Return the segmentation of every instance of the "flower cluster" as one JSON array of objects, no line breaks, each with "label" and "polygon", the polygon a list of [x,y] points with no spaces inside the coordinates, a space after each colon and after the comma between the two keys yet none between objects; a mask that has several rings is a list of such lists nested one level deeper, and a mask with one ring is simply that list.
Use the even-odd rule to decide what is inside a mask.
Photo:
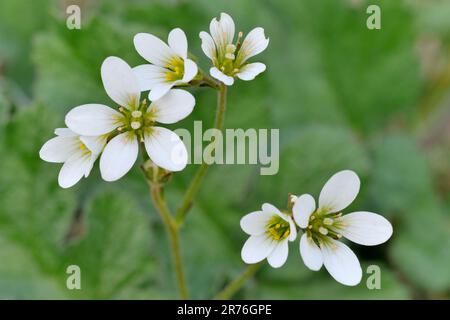
[{"label": "flower cluster", "polygon": [[[66,128],[55,129],[55,137],[46,142],[40,150],[40,157],[45,161],[63,164],[58,177],[59,185],[64,188],[72,187],[83,177],[88,176],[96,160],[100,157],[100,170],[102,178],[106,181],[115,181],[124,176],[133,166],[137,159],[140,144],[155,165],[169,171],[182,171],[187,164],[188,156],[184,142],[173,132],[159,124],[173,124],[185,118],[192,112],[195,105],[195,98],[187,91],[174,88],[178,86],[188,87],[195,79],[203,77],[196,63],[188,57],[188,45],[185,33],[178,27],[169,32],[167,44],[156,36],[146,33],[138,33],[134,38],[135,49],[148,63],[131,68],[125,61],[117,57],[107,57],[101,67],[101,76],[106,93],[118,107],[114,108],[102,104],[94,103],[78,106],[69,111],[65,119]],[[203,51],[213,62],[214,66],[210,71],[211,76],[226,85],[231,85],[235,76],[245,80],[251,80],[266,68],[262,63],[245,63],[249,58],[264,50],[269,45],[262,28],[253,29],[241,44],[242,33],[239,34],[236,44],[232,44],[234,33],[234,22],[229,15],[222,13],[219,20],[213,19],[210,26],[211,36],[204,32],[200,33]],[[141,94],[149,90],[148,99],[141,100]]]},{"label": "flower cluster", "polygon": [[343,215],[341,211],[351,204],[358,194],[360,187],[360,181],[355,172],[349,170],[345,170],[337,173],[330,178],[322,188],[317,207],[313,197],[307,193],[298,197],[290,196],[293,206],[291,212],[284,213],[267,203],[262,206],[262,210],[250,213],[241,219],[241,229],[250,236],[242,248],[241,256],[244,262],[251,264],[259,262],[267,258],[269,264],[275,268],[281,267],[286,261],[288,256],[288,241],[295,241],[297,233],[297,226],[303,233],[300,239],[299,246],[300,254],[305,265],[311,270],[319,271],[323,264],[333,278],[342,284],[352,286],[361,282],[362,272],[360,264],[356,256],[348,246],[339,240],[343,237],[355,243],[368,246],[378,245],[384,243],[391,237],[393,230],[388,220],[377,214],[365,211],[360,211]]}]

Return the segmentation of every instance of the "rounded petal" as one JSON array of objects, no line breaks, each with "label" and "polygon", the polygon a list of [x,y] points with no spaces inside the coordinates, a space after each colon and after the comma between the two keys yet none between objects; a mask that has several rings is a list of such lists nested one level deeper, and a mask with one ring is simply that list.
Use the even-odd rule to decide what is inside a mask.
[{"label": "rounded petal", "polygon": [[264,29],[260,27],[257,27],[250,31],[244,40],[240,49],[238,53],[237,59],[241,65],[247,60],[252,57],[260,53],[266,49],[269,43],[269,38],[265,38]]},{"label": "rounded petal", "polygon": [[323,245],[321,245],[321,250],[325,267],[333,278],[340,283],[349,286],[354,286],[361,282],[362,274],[362,270],[358,259],[351,249],[343,243],[330,238],[330,243]]},{"label": "rounded petal", "polygon": [[218,50],[224,50],[226,45],[232,43],[234,37],[235,27],[233,19],[229,15],[225,13],[221,13],[218,21],[215,17],[210,24],[210,33],[217,47],[222,48]]},{"label": "rounded petal", "polygon": [[331,213],[341,211],[352,203],[358,194],[360,187],[360,181],[356,173],[350,170],[343,170],[333,175],[326,183],[322,189],[319,198],[319,209],[325,209]]},{"label": "rounded petal", "polygon": [[145,91],[150,90],[157,86],[166,82],[166,73],[168,70],[162,67],[154,65],[148,64],[140,65],[133,68],[132,70],[134,74],[138,81],[139,85],[141,91]]},{"label": "rounded petal", "polygon": [[150,101],[154,101],[159,99],[163,97],[164,95],[168,93],[170,89],[174,86],[174,83],[172,82],[170,83],[162,83],[157,85],[153,88],[151,90],[149,93],[148,97]]},{"label": "rounded petal", "polygon": [[137,51],[143,58],[149,62],[158,66],[164,67],[170,63],[170,62],[176,54],[167,44],[160,39],[155,36],[151,34],[145,33],[137,33],[134,38],[134,44]]},{"label": "rounded petal", "polygon": [[187,83],[191,81],[197,74],[198,70],[197,64],[193,61],[189,59],[185,59],[184,62],[184,72],[183,79],[180,81],[183,83]]},{"label": "rounded petal", "polygon": [[138,106],[140,98],[140,89],[138,81],[132,71],[131,67],[123,60],[117,57],[107,57],[103,63],[101,69],[101,75],[104,87],[109,97],[115,102],[121,106],[128,108],[132,108]]},{"label": "rounded petal", "polygon": [[206,32],[202,31],[199,35],[201,39],[202,42],[201,47],[206,56],[212,61],[214,62],[215,58],[216,60],[217,54],[216,47],[214,41],[210,35]]},{"label": "rounded petal", "polygon": [[268,257],[272,252],[276,246],[276,242],[269,238],[265,235],[260,235],[256,236],[250,236],[248,240],[245,243],[241,251],[241,258],[245,263],[250,264],[256,263],[261,261]]},{"label": "rounded petal", "polygon": [[86,104],[74,108],[66,115],[65,120],[66,125],[73,131],[80,135],[91,136],[96,136],[106,134],[114,130],[121,125],[123,115],[117,111],[105,105],[97,104]]},{"label": "rounded petal", "polygon": [[57,136],[47,141],[40,149],[39,154],[40,158],[45,161],[55,163],[62,163],[66,161],[78,150],[79,146],[79,142],[78,137]]},{"label": "rounded petal", "polygon": [[344,226],[338,230],[342,235],[351,241],[363,245],[372,246],[381,244],[385,242],[391,237],[393,230],[391,223],[386,219],[380,215],[369,212],[362,211],[360,212],[354,212],[343,216],[341,220],[344,224]]},{"label": "rounded petal", "polygon": [[194,96],[190,93],[184,90],[178,89],[172,89],[166,94],[161,98],[155,101],[151,104],[148,111],[153,113],[156,121],[160,123],[169,124],[175,123],[187,117],[192,111],[195,105],[195,100]]},{"label": "rounded petal", "polygon": [[273,215],[277,215],[283,218],[284,218],[284,214],[282,214],[280,210],[273,205],[269,203],[264,203],[262,206],[262,211],[269,214]]},{"label": "rounded petal", "polygon": [[269,213],[261,211],[257,211],[248,214],[241,218],[240,225],[243,231],[249,235],[260,235],[266,233],[266,225],[273,215]]},{"label": "rounded petal", "polygon": [[188,45],[186,36],[183,30],[179,28],[175,28],[169,33],[168,40],[169,47],[179,56],[185,59],[187,58],[188,49]]},{"label": "rounded petal", "polygon": [[265,71],[266,69],[266,65],[262,63],[256,62],[258,63],[252,63],[244,65],[236,75],[236,76],[242,80],[248,81],[252,80],[259,74]]},{"label": "rounded petal", "polygon": [[278,268],[282,266],[286,262],[288,255],[288,242],[286,238],[285,240],[278,243],[272,252],[271,252],[267,258],[269,264],[274,268]]},{"label": "rounded petal", "polygon": [[210,68],[210,75],[216,79],[222,82],[226,85],[229,86],[233,85],[234,81],[234,78],[226,75],[220,71],[215,67],[211,67],[213,68]]},{"label": "rounded petal", "polygon": [[308,194],[304,194],[297,198],[295,202],[292,210],[294,219],[298,226],[302,228],[307,228],[311,214],[315,211],[316,207],[314,198]]},{"label": "rounded petal", "polygon": [[104,150],[100,159],[100,169],[102,178],[106,181],[114,181],[119,179],[125,175],[132,167],[137,159],[139,147],[138,141],[134,133],[126,132],[118,135],[108,142]]},{"label": "rounded petal", "polygon": [[170,171],[181,171],[186,167],[188,158],[187,150],[184,144],[178,135],[171,130],[161,127],[152,127],[151,132],[144,135],[144,141],[146,150],[151,160],[158,166]]},{"label": "rounded petal", "polygon": [[96,157],[92,157],[84,152],[77,152],[69,158],[64,164],[61,169],[59,173],[58,180],[59,185],[63,188],[67,188],[71,187],[77,183],[84,176],[88,176],[93,166]]},{"label": "rounded petal", "polygon": [[323,264],[322,254],[320,249],[313,240],[308,239],[307,235],[303,234],[300,240],[300,244],[299,248],[301,257],[305,265],[310,269],[314,271],[320,270]]}]

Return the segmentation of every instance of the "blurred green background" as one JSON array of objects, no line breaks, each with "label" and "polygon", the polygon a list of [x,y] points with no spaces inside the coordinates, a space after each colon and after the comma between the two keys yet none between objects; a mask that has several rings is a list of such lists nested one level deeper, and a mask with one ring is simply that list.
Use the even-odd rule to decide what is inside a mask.
[{"label": "blurred green background", "polygon": [[[238,29],[247,32],[254,26],[263,26],[271,41],[267,51],[252,60],[265,62],[268,70],[251,82],[238,81],[230,90],[226,122],[228,128],[280,128],[280,172],[273,176],[260,176],[258,166],[218,165],[211,168],[182,234],[182,246],[190,292],[193,298],[209,298],[245,268],[239,253],[246,237],[239,227],[240,216],[258,209],[266,201],[284,209],[288,192],[318,194],[322,185],[336,170],[354,169],[363,180],[360,196],[347,212],[355,208],[381,213],[394,223],[394,235],[387,244],[370,248],[352,245],[364,266],[375,264],[382,266],[382,290],[368,290],[365,285],[366,273],[360,286],[349,288],[338,284],[324,270],[313,272],[306,269],[300,259],[297,242],[292,243],[288,263],[277,271],[265,266],[234,298],[301,299],[405,299],[450,298],[450,2],[445,0],[375,1],[356,0],[150,1],[89,1],[1,0],[0,7],[0,298],[117,299],[177,298],[167,240],[157,214],[151,205],[145,181],[137,166],[126,178],[114,183],[102,182],[96,165],[90,177],[69,190],[60,189],[56,183],[59,166],[41,161],[37,155],[41,145],[52,136],[54,127],[63,126],[64,113],[76,105],[92,102],[109,103],[101,83],[99,68],[107,56],[118,55],[134,66],[144,62],[134,50],[132,39],[136,32],[150,32],[165,39],[172,28],[181,27],[187,32],[191,52],[197,56],[202,67],[209,68],[209,62],[201,51],[198,33],[208,29],[210,20],[222,11],[232,14]],[[192,115],[174,127],[191,127],[193,120],[204,120],[204,127],[212,126],[216,98],[213,90],[194,89],[198,103]],[[197,166],[192,165],[169,182],[166,193],[171,207],[175,208]],[[70,4],[81,5],[82,30],[66,29],[66,7]],[[381,5],[382,29],[370,31],[366,27],[368,3]],[[72,264],[81,266],[82,290],[66,289],[66,267]]]}]

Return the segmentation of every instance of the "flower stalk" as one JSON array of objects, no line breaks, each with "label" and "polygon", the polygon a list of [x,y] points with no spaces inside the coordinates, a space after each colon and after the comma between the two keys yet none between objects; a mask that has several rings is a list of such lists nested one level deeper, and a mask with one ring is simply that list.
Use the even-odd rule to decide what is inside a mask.
[{"label": "flower stalk", "polygon": [[[178,285],[179,294],[181,299],[188,299],[189,297],[185,278],[180,246],[178,228],[163,197],[163,187],[160,182],[156,181],[158,174],[158,169],[155,165],[152,172],[149,172],[143,168],[149,187],[152,200],[155,207],[159,213],[167,234],[169,238],[174,266]],[[152,179],[150,179],[149,175],[152,175]]]},{"label": "flower stalk", "polygon": [[253,264],[248,266],[243,272],[232,281],[221,291],[214,297],[214,300],[226,300],[232,298],[235,293],[244,285],[246,281],[250,278],[259,270],[262,265],[261,261],[260,263]]}]

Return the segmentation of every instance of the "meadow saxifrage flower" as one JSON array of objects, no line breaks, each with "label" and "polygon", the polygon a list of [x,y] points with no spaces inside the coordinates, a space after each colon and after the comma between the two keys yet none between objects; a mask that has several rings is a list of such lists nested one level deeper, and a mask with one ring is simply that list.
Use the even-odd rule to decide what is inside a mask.
[{"label": "meadow saxifrage flower", "polygon": [[342,284],[350,286],[356,285],[361,281],[362,272],[359,260],[349,247],[339,240],[344,237],[351,241],[361,245],[372,246],[384,243],[391,237],[393,231],[391,223],[380,215],[365,211],[359,211],[343,215],[341,211],[351,204],[358,194],[360,187],[360,180],[354,171],[345,170],[337,173],[328,180],[322,189],[319,198],[319,203],[317,209],[314,198],[308,194],[304,194],[296,199],[293,208],[293,216],[296,224],[305,231],[300,240],[300,254],[306,266],[310,269],[316,271],[324,265],[333,278]]},{"label": "meadow saxifrage flower", "polygon": [[155,123],[172,124],[188,116],[193,110],[195,103],[195,99],[189,92],[178,89],[171,90],[161,98],[148,104],[146,100],[140,102],[140,88],[137,80],[130,66],[120,58],[114,57],[109,57],[102,63],[101,72],[102,80],[106,91],[110,98],[119,105],[118,111],[103,104],[87,104],[73,108],[66,116],[66,125],[73,131],[83,136],[107,136],[108,142],[103,151],[100,160],[100,169],[103,180],[114,181],[119,179],[127,173],[133,166],[138,156],[140,142],[144,144],[147,154],[156,165],[170,171],[180,171],[187,165],[187,150],[180,138],[173,131],[156,125]]},{"label": "meadow saxifrage flower", "polygon": [[290,216],[282,212],[270,204],[266,203],[262,205],[262,210],[250,213],[243,217],[240,222],[242,230],[250,236],[244,245],[241,252],[241,256],[244,262],[250,264],[259,262],[267,258],[269,264],[275,268],[281,267],[285,262],[288,256],[288,241],[294,241],[297,235],[297,231],[294,222]]},{"label": "meadow saxifrage flower", "polygon": [[169,33],[168,40],[168,44],[152,34],[144,33],[135,34],[134,41],[135,48],[140,55],[151,64],[140,65],[134,68],[133,71],[138,79],[141,91],[145,91],[150,90],[149,97],[150,100],[157,100],[167,93],[171,88],[179,84],[184,84],[190,82],[197,74],[198,68],[195,62],[188,58],[188,45],[186,36],[183,30],[176,28]]},{"label": "meadow saxifrage flower", "polygon": [[106,138],[99,136],[81,136],[67,128],[59,128],[55,130],[56,136],[45,143],[40,150],[39,154],[41,159],[48,162],[59,163],[63,163],[58,178],[59,185],[63,188],[68,188],[74,185],[83,177],[88,177],[95,162],[102,150],[106,142]]},{"label": "meadow saxifrage flower", "polygon": [[210,24],[210,33],[202,31],[199,35],[202,41],[202,49],[206,56],[212,61],[214,66],[210,70],[211,76],[229,86],[234,83],[234,78],[237,77],[242,80],[248,81],[252,80],[259,74],[265,71],[266,67],[265,64],[258,62],[248,63],[248,59],[260,53],[266,49],[269,43],[269,39],[265,37],[264,29],[260,27],[255,28],[249,32],[242,42],[243,33],[239,31],[236,42],[234,42],[235,26],[233,19],[227,13],[221,13],[219,19],[213,18]]}]

